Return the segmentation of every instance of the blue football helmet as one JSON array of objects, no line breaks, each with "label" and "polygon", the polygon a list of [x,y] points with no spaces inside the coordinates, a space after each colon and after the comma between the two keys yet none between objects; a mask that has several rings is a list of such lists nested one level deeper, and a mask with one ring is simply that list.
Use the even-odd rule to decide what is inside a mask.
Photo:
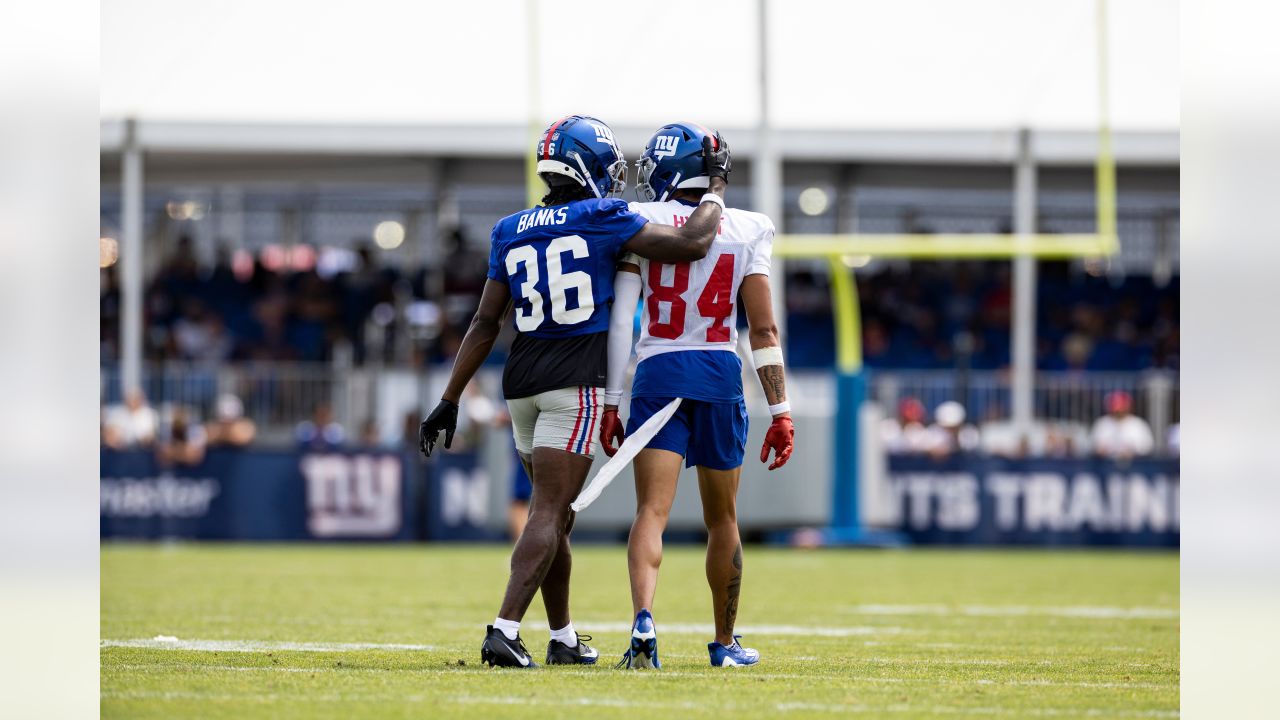
[{"label": "blue football helmet", "polygon": [[588,116],[572,115],[553,122],[540,138],[536,150],[537,164],[536,171],[550,186],[564,183],[563,178],[591,190],[595,197],[619,197],[625,189],[627,168],[623,153],[617,146],[611,129],[602,121]]},{"label": "blue football helmet", "polygon": [[637,193],[641,199],[648,202],[668,200],[677,189],[708,187],[709,177],[705,172],[702,143],[704,137],[710,135],[718,148],[720,141],[719,133],[713,133],[695,123],[672,123],[662,127],[651,137],[637,163]]}]

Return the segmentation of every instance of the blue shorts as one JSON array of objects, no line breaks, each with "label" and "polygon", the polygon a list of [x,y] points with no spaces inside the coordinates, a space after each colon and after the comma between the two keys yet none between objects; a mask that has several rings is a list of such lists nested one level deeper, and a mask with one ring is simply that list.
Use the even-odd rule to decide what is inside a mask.
[{"label": "blue shorts", "polygon": [[[746,409],[744,401],[720,403],[685,399],[671,418],[646,447],[676,452],[684,457],[686,467],[701,466],[716,470],[730,470],[742,466],[744,459],[748,425]],[[674,399],[669,397],[632,397],[626,431],[628,435],[634,433],[644,422]]]}]

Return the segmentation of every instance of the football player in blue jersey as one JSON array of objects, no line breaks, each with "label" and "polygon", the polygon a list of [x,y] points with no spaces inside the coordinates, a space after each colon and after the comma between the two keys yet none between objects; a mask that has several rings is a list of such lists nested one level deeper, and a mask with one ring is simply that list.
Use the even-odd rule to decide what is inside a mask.
[{"label": "football player in blue jersey", "polygon": [[546,655],[547,664],[594,664],[599,654],[574,630],[569,611],[571,559],[569,536],[574,516],[569,505],[581,489],[591,465],[606,373],[608,331],[617,258],[625,251],[663,262],[690,262],[706,256],[719,224],[730,161],[729,149],[706,147],[698,168],[711,178],[696,210],[681,229],[652,222],[630,210],[626,201],[617,198],[625,187],[626,162],[608,126],[595,118],[573,115],[554,122],[541,137],[537,146],[537,172],[549,187],[542,206],[504,217],[493,227],[488,276],[478,308],[461,345],[440,403],[420,425],[420,450],[429,457],[442,430],[446,449],[452,444],[461,393],[490,352],[507,314],[513,310],[517,334],[504,369],[503,390],[509,407],[517,449],[534,485],[529,519],[512,552],[509,582],[496,619],[487,629],[480,658],[491,666],[536,667],[519,634],[520,623],[534,595],[540,588],[552,632]]},{"label": "football player in blue jersey", "polygon": [[[602,444],[610,457],[624,436],[617,410],[631,347],[633,319],[642,290],[644,301],[627,433],[644,446],[635,459],[637,510],[627,545],[634,617],[631,645],[619,665],[632,668],[660,668],[652,610],[662,552],[662,538],[682,466],[696,466],[708,540],[706,574],[712,595],[715,637],[707,646],[713,667],[753,665],[759,661],[759,652],[741,646],[734,632],[743,570],[742,550],[736,517],[736,498],[748,431],[740,362],[737,353],[737,304],[740,297],[747,317],[753,361],[773,418],[760,454],[761,463],[774,451],[770,471],[785,465],[793,450],[794,432],[786,394],[783,360],[773,316],[769,281],[774,225],[762,214],[731,208],[724,210],[721,225],[710,252],[701,260],[673,263],[656,258],[626,257],[615,280],[617,296],[612,312],[606,404],[601,424]],[[674,123],[658,129],[638,161],[638,189],[645,202],[631,204],[632,210],[654,222],[679,226],[688,222],[700,196],[712,181],[701,160],[706,145],[719,146],[722,138],[693,123]],[[664,425],[638,433],[646,419],[675,408]]]}]

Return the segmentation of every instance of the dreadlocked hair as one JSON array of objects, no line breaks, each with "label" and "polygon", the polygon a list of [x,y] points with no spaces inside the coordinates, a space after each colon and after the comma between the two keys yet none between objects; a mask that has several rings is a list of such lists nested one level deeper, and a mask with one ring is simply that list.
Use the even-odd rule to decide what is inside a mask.
[{"label": "dreadlocked hair", "polygon": [[593,196],[586,187],[578,184],[572,180],[563,176],[545,172],[541,177],[547,182],[549,190],[541,200],[542,206],[548,206],[565,204],[573,201],[592,198]]}]

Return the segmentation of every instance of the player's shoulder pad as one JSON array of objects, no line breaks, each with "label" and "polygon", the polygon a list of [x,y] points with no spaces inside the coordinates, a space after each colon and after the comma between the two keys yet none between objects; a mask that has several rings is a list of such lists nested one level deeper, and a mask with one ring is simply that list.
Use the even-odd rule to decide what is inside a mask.
[{"label": "player's shoulder pad", "polygon": [[747,231],[747,234],[755,240],[772,237],[776,232],[774,224],[768,216],[762,213],[736,208],[726,208],[725,214],[733,219],[733,221]]},{"label": "player's shoulder pad", "polygon": [[620,209],[624,211],[628,209],[628,201],[620,198],[591,198],[577,201],[582,207],[594,212],[618,212]]},{"label": "player's shoulder pad", "polygon": [[496,243],[514,234],[510,230],[514,223],[518,222],[518,217],[529,210],[525,209],[508,215],[498,220],[494,225],[492,230],[490,239],[491,243]]},{"label": "player's shoulder pad", "polygon": [[[633,201],[629,203],[630,211],[652,221],[668,217],[670,204],[675,201],[657,202],[643,202]],[[670,224],[669,219],[665,224]]]},{"label": "player's shoulder pad", "polygon": [[512,231],[518,224],[520,217],[529,212],[543,209],[541,205],[523,209],[503,217],[496,222],[493,229],[493,238],[495,239],[516,234]]}]

